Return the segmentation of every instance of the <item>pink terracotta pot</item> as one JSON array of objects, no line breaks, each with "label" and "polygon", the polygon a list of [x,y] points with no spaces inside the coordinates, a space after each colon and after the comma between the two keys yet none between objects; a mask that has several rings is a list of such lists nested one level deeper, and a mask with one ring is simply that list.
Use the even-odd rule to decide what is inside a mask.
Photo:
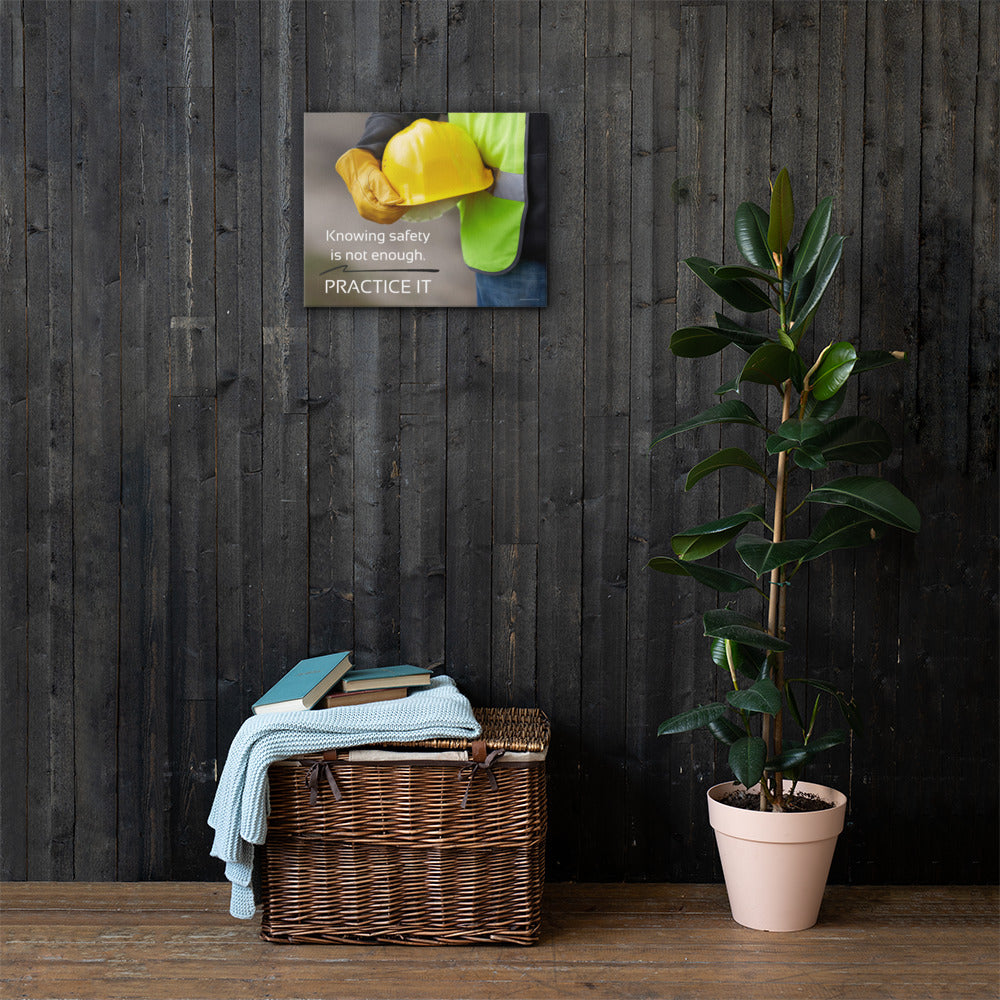
[{"label": "pink terracotta pot", "polygon": [[[813,794],[835,805],[831,809],[802,813],[755,812],[726,805],[720,800],[738,786],[732,781],[708,789],[709,820],[715,832],[733,918],[742,926],[769,931],[795,931],[811,927],[817,919],[838,835],[843,830],[847,799],[842,793],[821,785],[799,782],[795,790]],[[785,789],[790,792],[791,782],[785,781]]]}]

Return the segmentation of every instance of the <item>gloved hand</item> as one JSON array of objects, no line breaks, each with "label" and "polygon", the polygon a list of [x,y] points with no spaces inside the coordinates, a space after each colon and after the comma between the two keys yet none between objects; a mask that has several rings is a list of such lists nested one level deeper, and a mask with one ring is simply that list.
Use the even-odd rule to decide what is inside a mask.
[{"label": "gloved hand", "polygon": [[406,213],[408,207],[400,205],[401,197],[380,169],[380,164],[373,154],[366,150],[351,148],[337,160],[336,169],[344,181],[359,213],[365,219],[382,224],[393,224]]}]

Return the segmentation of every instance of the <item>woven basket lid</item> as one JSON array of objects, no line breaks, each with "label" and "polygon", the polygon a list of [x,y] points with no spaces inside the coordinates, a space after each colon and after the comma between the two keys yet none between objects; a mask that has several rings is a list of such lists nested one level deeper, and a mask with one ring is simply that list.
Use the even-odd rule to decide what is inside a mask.
[{"label": "woven basket lid", "polygon": [[[515,752],[545,752],[549,746],[550,728],[548,719],[540,710],[529,708],[492,708],[474,708],[474,713],[482,728],[482,733],[478,740],[484,741],[490,750],[499,749]],[[426,748],[441,750],[464,750],[470,748],[473,741],[462,738],[443,738],[434,740],[406,743],[388,743],[380,745],[388,747]]]}]

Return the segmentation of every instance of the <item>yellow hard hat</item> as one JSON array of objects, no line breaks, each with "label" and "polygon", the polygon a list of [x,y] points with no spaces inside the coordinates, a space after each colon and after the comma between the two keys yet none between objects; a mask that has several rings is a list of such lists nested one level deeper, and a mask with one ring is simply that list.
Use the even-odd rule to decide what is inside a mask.
[{"label": "yellow hard hat", "polygon": [[445,121],[433,121],[421,118],[415,121],[392,137],[386,145],[382,160],[382,172],[402,198],[402,205],[413,206],[481,191],[493,184],[493,174],[483,163],[472,137],[460,126]]}]

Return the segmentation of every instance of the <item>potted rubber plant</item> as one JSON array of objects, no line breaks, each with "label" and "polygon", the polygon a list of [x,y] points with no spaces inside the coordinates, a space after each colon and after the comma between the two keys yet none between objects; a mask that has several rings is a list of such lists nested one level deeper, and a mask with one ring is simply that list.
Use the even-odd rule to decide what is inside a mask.
[{"label": "potted rubber plant", "polygon": [[[877,472],[893,448],[884,427],[865,414],[839,415],[851,380],[906,358],[902,351],[859,351],[848,340],[810,346],[807,335],[840,260],[845,237],[830,232],[832,199],[824,197],[810,214],[795,245],[793,193],[786,168],[772,183],[769,210],[746,201],[735,212],[735,241],[747,263],[725,265],[692,256],[683,263],[742,318],[716,313],[716,323],[680,328],[671,337],[670,350],[680,358],[703,359],[725,350],[734,362],[731,379],[715,391],[722,400],[655,436],[654,446],[678,434],[711,425],[740,425],[759,441],[753,452],[731,445],[704,457],[688,473],[686,490],[713,474],[746,469],[760,485],[760,497],[722,495],[743,508],[673,535],[673,554],[655,556],[649,566],[664,573],[689,577],[721,595],[703,617],[710,669],[720,671],[728,690],[724,699],[684,710],[659,726],[660,736],[706,727],[726,747],[734,779],[708,790],[709,818],[715,831],[734,920],[744,925],[771,930],[797,930],[815,924],[837,837],[843,828],[846,798],[840,791],[801,781],[803,771],[817,755],[845,742],[863,723],[854,701],[826,679],[791,669],[792,632],[785,619],[803,588],[793,586],[814,560],[877,540],[887,528],[916,532],[921,522],[915,505]],[[763,385],[781,419],[755,412],[740,395],[748,384]],[[822,701],[836,702],[843,725],[817,732]],[[732,569],[705,563],[705,559],[730,551]],[[771,314],[771,333],[755,314]],[[809,531],[807,511],[819,515]],[[750,594],[760,605],[746,608]]]}]

